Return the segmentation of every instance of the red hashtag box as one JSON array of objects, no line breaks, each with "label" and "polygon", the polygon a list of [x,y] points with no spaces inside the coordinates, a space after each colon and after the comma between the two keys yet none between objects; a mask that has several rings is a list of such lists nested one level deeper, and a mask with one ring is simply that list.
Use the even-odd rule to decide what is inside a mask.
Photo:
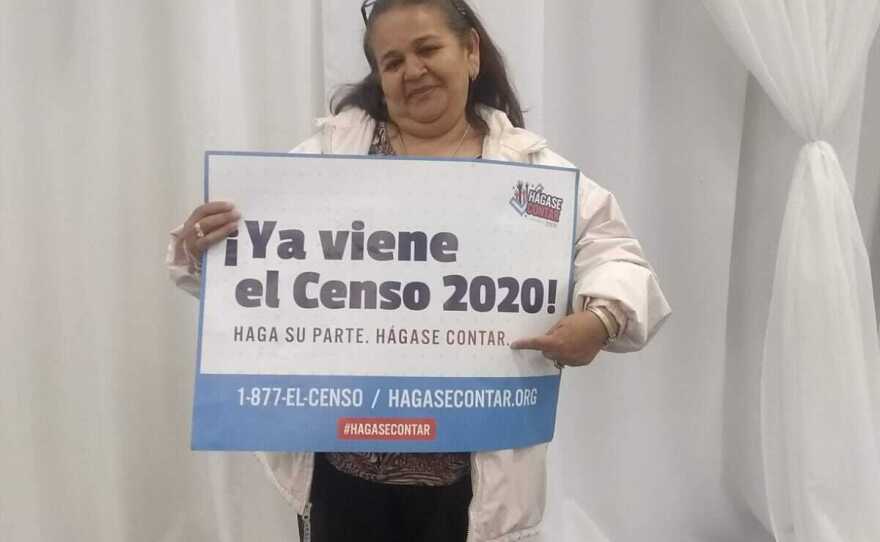
[{"label": "red hashtag box", "polygon": [[436,439],[436,420],[432,418],[338,418],[337,423],[337,439],[342,440],[351,440],[368,441],[372,440],[387,441],[430,441]]}]

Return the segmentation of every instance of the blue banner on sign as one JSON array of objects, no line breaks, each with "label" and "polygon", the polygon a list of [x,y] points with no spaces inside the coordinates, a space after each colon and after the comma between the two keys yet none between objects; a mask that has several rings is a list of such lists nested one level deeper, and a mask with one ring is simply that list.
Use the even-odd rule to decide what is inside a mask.
[{"label": "blue banner on sign", "polygon": [[[516,378],[423,378],[231,375],[199,375],[197,379],[193,426],[193,449],[212,450],[317,451],[473,451],[520,447],[552,440],[560,376]],[[470,421],[467,425],[459,423],[464,416]]]}]

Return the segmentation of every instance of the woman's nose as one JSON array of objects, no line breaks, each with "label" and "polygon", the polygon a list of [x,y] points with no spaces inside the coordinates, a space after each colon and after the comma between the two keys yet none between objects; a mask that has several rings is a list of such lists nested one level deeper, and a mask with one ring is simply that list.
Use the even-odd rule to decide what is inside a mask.
[{"label": "woman's nose", "polygon": [[417,79],[423,75],[427,70],[423,61],[415,55],[411,55],[406,58],[405,63],[405,72],[404,74],[407,79]]}]

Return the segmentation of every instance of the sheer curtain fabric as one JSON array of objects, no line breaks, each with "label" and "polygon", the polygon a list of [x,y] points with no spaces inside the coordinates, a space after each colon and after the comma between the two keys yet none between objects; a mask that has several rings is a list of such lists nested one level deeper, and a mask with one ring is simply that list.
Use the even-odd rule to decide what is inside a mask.
[{"label": "sheer curtain fabric", "polygon": [[880,19],[880,2],[873,0],[703,0],[725,36],[793,129],[806,141],[797,158],[782,225],[763,349],[760,409],[763,482],[767,509],[754,511],[768,520],[778,542],[868,542],[880,536],[880,444],[878,400],[880,364],[870,263],[853,202],[852,185],[848,184],[834,148],[824,141],[857,89]]}]

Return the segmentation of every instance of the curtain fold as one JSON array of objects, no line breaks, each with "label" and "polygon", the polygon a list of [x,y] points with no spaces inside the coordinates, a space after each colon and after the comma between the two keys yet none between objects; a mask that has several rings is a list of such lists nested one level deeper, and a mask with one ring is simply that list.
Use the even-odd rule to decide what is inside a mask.
[{"label": "curtain fold", "polygon": [[880,4],[875,0],[779,0],[760,2],[748,0],[703,0],[724,35],[797,134],[807,141],[797,158],[782,225],[762,359],[760,419],[764,481],[768,511],[755,511],[759,517],[769,517],[772,531],[778,542],[848,542],[877,540],[880,535],[880,451],[878,428],[878,383],[880,379],[880,359],[869,261],[848,183],[832,146],[823,140],[844,110],[863,69],[880,20]]}]

